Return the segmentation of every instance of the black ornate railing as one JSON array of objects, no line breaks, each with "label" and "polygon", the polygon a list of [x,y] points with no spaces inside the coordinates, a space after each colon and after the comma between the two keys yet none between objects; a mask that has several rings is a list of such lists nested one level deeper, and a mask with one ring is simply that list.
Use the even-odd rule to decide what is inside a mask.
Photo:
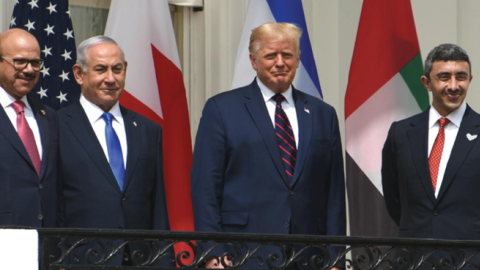
[{"label": "black ornate railing", "polygon": [[[40,269],[119,269],[118,265],[125,265],[120,269],[163,269],[173,267],[175,262],[181,268],[205,268],[205,261],[223,256],[218,263],[228,268],[269,269],[329,269],[335,266],[358,270],[377,269],[404,269],[408,270],[427,269],[453,270],[462,269],[480,269],[480,241],[468,241],[396,238],[332,237],[323,236],[223,233],[116,230],[90,229],[44,229],[38,229],[40,240]],[[175,255],[172,246],[180,243],[184,243],[185,251]]]}]

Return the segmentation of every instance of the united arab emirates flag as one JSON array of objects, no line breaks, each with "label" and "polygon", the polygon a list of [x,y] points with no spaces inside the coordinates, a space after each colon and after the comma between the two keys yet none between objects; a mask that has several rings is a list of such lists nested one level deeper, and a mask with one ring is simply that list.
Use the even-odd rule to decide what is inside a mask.
[{"label": "united arab emirates flag", "polygon": [[426,110],[430,104],[427,91],[422,84],[420,78],[423,73],[422,62],[410,0],[364,0],[350,71],[345,101],[346,133],[346,158],[347,188],[349,204],[350,236],[365,236],[390,237],[398,235],[398,230],[386,211],[381,184],[381,153],[389,128],[393,121],[397,121]]}]

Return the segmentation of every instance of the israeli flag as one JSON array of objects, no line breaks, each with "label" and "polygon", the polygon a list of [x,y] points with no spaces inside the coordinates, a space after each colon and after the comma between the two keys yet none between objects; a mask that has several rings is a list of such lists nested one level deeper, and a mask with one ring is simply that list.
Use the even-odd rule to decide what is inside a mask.
[{"label": "israeli flag", "polygon": [[247,85],[251,83],[256,75],[256,72],[251,65],[249,58],[249,53],[248,49],[250,36],[253,29],[265,23],[272,22],[286,22],[293,23],[302,28],[303,32],[300,42],[301,55],[300,60],[300,65],[296,72],[296,76],[293,82],[295,88],[318,98],[323,98],[309,37],[301,0],[251,0],[249,3],[239,47],[237,53],[231,89],[233,89]]}]

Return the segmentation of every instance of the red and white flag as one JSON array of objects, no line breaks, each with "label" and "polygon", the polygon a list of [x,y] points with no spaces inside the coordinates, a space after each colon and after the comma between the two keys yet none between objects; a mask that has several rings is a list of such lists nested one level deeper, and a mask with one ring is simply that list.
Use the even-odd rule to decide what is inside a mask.
[{"label": "red and white flag", "polygon": [[148,118],[162,126],[163,134],[164,169],[167,202],[171,229],[177,231],[194,231],[193,214],[190,192],[190,173],[192,161],[192,147],[186,94],[169,6],[167,1],[132,0],[112,0],[106,28],[105,35],[114,39],[124,51],[128,66],[125,89],[120,99],[122,105]]}]

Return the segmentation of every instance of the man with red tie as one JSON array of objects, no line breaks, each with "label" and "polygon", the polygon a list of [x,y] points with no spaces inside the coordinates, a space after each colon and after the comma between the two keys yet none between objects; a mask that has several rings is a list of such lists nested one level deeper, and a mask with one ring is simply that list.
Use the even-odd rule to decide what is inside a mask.
[{"label": "man with red tie", "polygon": [[389,214],[399,227],[399,236],[403,237],[480,240],[480,197],[477,192],[480,188],[480,144],[477,137],[480,133],[480,116],[464,102],[472,78],[470,61],[466,52],[455,44],[443,44],[434,48],[428,55],[425,61],[425,75],[421,77],[422,82],[433,98],[432,106],[424,112],[401,121],[392,124],[383,149],[382,178],[384,197]]},{"label": "man with red tie", "polygon": [[58,140],[58,122],[55,112],[48,107],[26,96],[37,83],[43,62],[40,58],[40,49],[36,38],[25,30],[14,28],[0,34],[0,104],[2,108],[0,112],[0,225],[15,225],[37,227],[57,227],[57,172],[56,168]]},{"label": "man with red tie", "polygon": [[[328,235],[345,235],[345,195],[342,150],[337,118],[335,110],[323,101],[295,89],[292,83],[300,63],[300,38],[303,31],[291,23],[267,23],[253,30],[250,40],[250,62],[258,74],[250,85],[222,93],[209,99],[205,106],[196,137],[192,170],[192,193],[195,227],[197,231]],[[264,259],[270,254],[279,251],[272,247],[261,248],[257,254]],[[224,266],[213,260],[209,260],[206,266],[216,268]],[[258,261],[251,261],[245,268],[259,268]],[[214,254],[221,255],[225,250],[217,247]],[[295,262],[291,267],[296,268]]]}]

